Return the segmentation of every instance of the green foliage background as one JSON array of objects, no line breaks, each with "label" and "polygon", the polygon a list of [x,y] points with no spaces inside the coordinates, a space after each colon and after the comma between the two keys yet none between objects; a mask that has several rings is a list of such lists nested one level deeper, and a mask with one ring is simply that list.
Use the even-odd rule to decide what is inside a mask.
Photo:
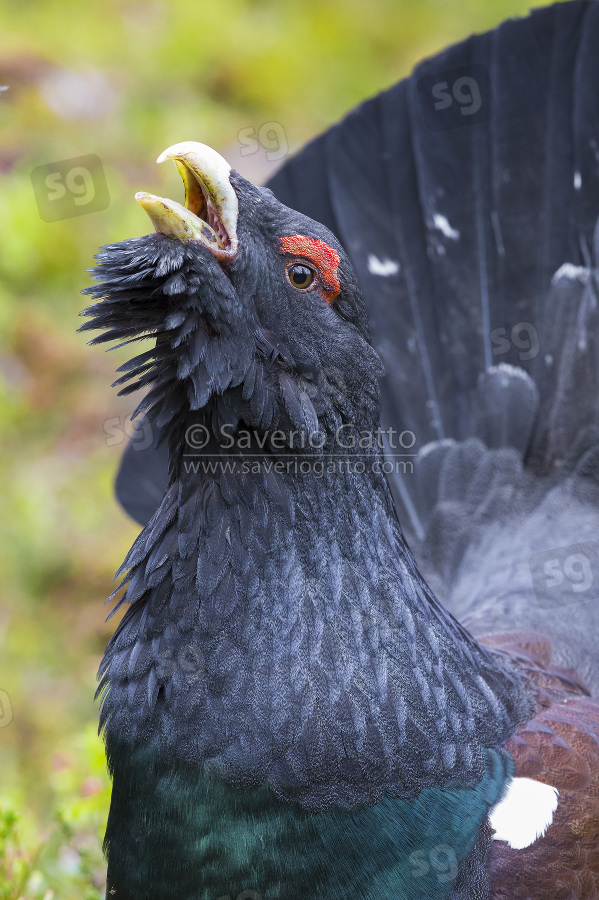
[{"label": "green foliage background", "polygon": [[[104,869],[100,845],[110,796],[102,745],[96,734],[95,675],[104,646],[116,623],[104,623],[113,574],[138,531],[113,501],[112,484],[132,403],[118,400],[109,385],[120,358],[89,348],[75,331],[93,254],[101,244],[147,233],[150,225],[132,197],[138,189],[183,197],[176,171],[154,166],[155,157],[173,142],[192,139],[213,145],[250,179],[265,179],[274,168],[264,152],[242,157],[237,133],[273,120],[282,127],[291,151],[364,99],[406,75],[418,60],[473,32],[486,30],[509,16],[526,14],[531,0],[268,0],[181,0],[115,0],[84,4],[77,0],[0,0],[0,83],[10,86],[0,97],[0,469],[2,508],[0,527],[0,900],[71,900],[103,897]],[[29,174],[35,166],[92,153],[101,157],[112,201],[105,210],[48,224],[40,219]]]}]

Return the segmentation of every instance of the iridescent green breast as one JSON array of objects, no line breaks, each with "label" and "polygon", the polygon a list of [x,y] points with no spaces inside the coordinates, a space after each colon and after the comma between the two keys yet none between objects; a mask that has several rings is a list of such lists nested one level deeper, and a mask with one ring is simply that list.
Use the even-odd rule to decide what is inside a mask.
[{"label": "iridescent green breast", "polygon": [[494,751],[486,751],[486,773],[477,787],[453,789],[426,788],[413,800],[401,800],[386,795],[376,806],[352,811],[335,809],[316,814],[277,800],[268,788],[235,788],[215,779],[200,778],[192,767],[176,766],[172,759],[159,759],[148,749],[126,756],[124,747],[111,759],[118,757],[106,840],[110,846],[108,897],[125,900],[219,900],[252,891],[263,900],[331,900],[405,898],[412,900],[442,900],[453,895],[456,883],[466,878],[467,858],[473,849],[489,808],[497,802],[511,773],[511,758]]}]

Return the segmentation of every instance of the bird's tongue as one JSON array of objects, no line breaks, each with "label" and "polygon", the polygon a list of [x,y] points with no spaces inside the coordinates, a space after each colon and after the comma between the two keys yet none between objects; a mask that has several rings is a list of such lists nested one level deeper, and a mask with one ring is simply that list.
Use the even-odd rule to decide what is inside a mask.
[{"label": "bird's tongue", "polygon": [[230,166],[218,153],[208,146],[195,142],[184,142],[172,146],[159,156],[157,162],[173,159],[183,179],[185,187],[185,206],[173,200],[156,196],[146,192],[138,192],[134,197],[149,215],[157,232],[184,241],[196,241],[202,243],[220,260],[230,260],[236,255],[238,243],[237,234],[238,200],[229,178]]}]

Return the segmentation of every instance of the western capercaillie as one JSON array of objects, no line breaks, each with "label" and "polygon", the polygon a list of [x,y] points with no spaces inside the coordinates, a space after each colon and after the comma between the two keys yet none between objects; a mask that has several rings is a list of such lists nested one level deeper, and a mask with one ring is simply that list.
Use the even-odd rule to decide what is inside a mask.
[{"label": "western capercaillie", "polygon": [[[164,450],[128,452],[120,477],[121,497],[145,526],[124,562],[126,611],[101,666],[102,720],[114,789],[106,836],[109,897],[127,898],[321,898],[599,897],[599,708],[589,695],[598,689],[599,602],[593,590],[598,513],[597,258],[591,239],[599,211],[599,102],[593,89],[599,6],[577,1],[545,10],[447,51],[390,91],[364,105],[288,163],[267,189],[253,186],[202,143],[175,144],[159,158],[175,160],[185,182],[186,203],[138,194],[158,233],[101,250],[85,328],[102,332],[93,342],[151,340],[151,346],[122,367],[121,390],[147,390],[139,406]],[[389,427],[413,432],[421,448],[411,477],[394,467]],[[433,118],[466,96],[481,103],[469,119]],[[157,509],[142,481],[165,486]],[[401,533],[394,497],[411,546]]]}]

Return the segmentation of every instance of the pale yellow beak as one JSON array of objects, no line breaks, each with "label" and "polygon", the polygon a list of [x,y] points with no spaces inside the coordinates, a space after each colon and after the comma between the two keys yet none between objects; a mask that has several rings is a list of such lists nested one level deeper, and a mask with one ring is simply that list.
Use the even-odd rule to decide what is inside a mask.
[{"label": "pale yellow beak", "polygon": [[149,215],[157,232],[185,241],[197,241],[207,246],[216,258],[223,261],[230,260],[235,256],[238,246],[237,232],[238,200],[229,178],[231,168],[223,157],[207,145],[195,142],[183,142],[174,145],[163,152],[157,159],[158,164],[173,158],[183,179],[185,190],[185,205],[169,199],[156,196],[146,192],[138,192],[134,197]]}]

